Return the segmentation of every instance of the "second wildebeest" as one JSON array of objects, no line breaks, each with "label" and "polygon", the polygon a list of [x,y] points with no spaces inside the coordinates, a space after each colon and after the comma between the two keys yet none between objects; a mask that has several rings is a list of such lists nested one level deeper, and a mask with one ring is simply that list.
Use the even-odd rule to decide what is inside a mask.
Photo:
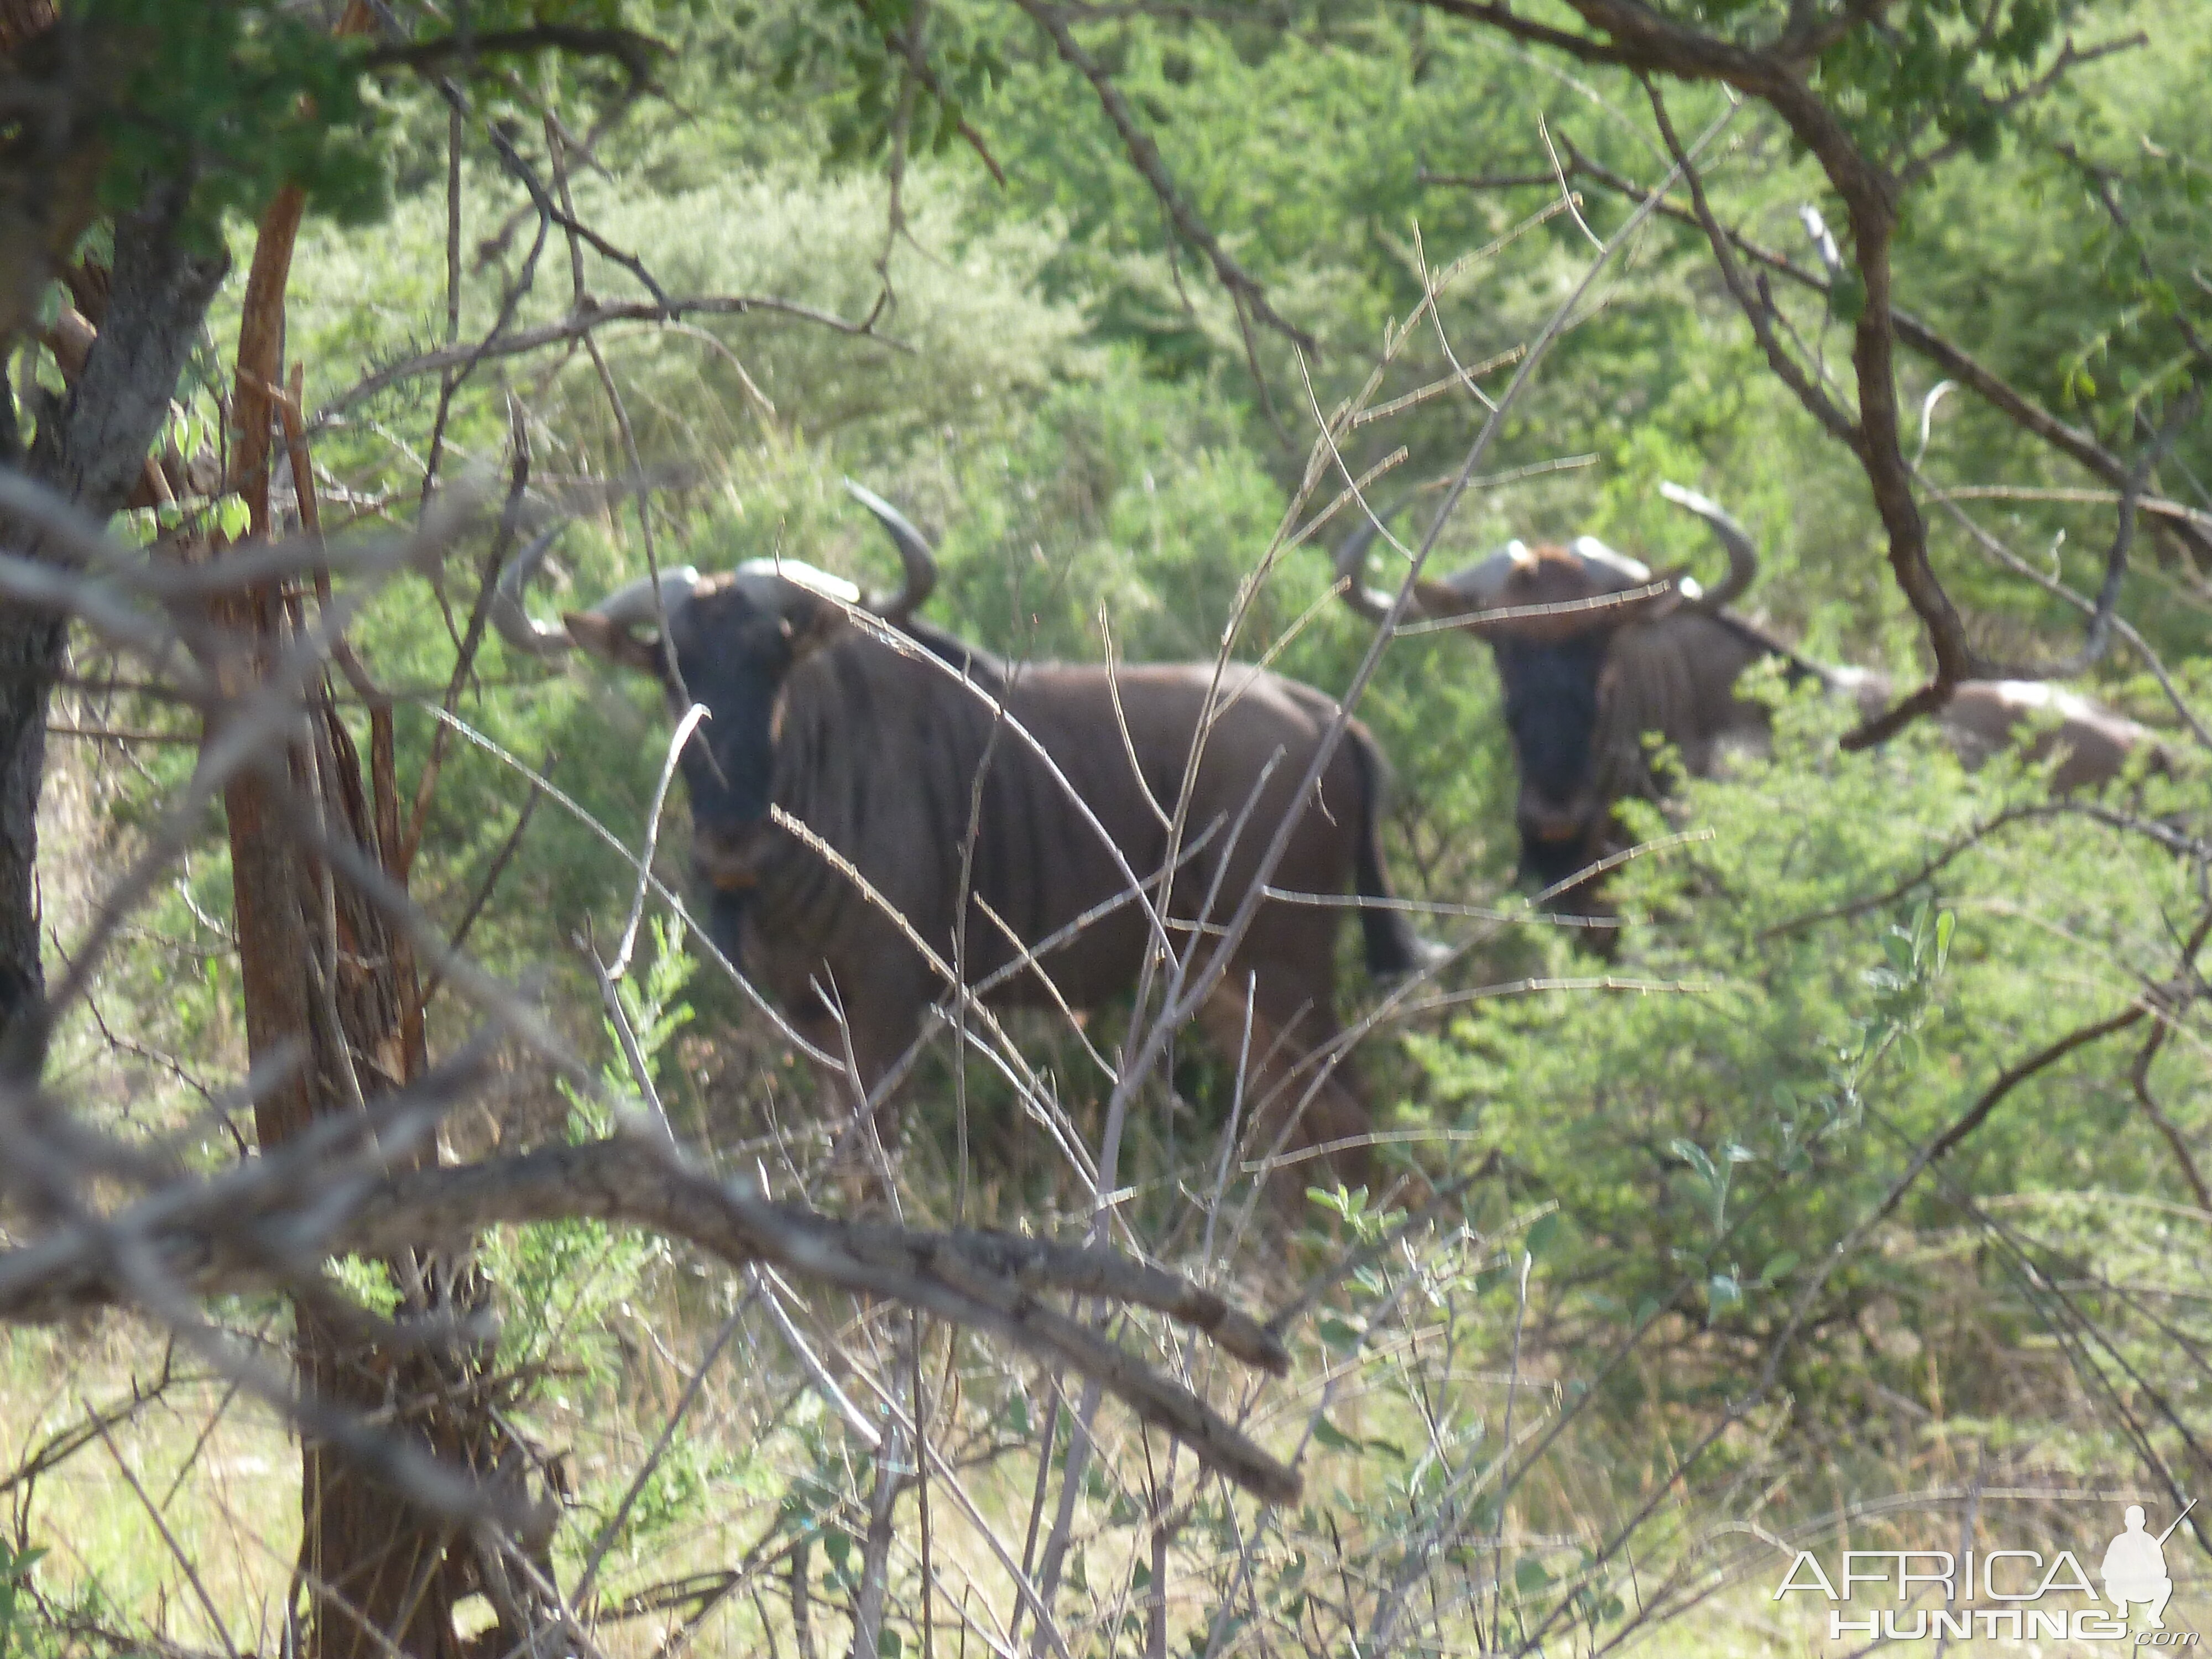
[{"label": "second wildebeest", "polygon": [[[1748,533],[1722,507],[1697,493],[1668,483],[1662,494],[1707,523],[1729,556],[1729,574],[1711,591],[1680,572],[1662,574],[1586,536],[1566,546],[1514,544],[1448,578],[1417,581],[1409,612],[1483,638],[1493,650],[1518,775],[1515,811],[1522,877],[1572,910],[1590,908],[1595,896],[1573,878],[1618,849],[1613,808],[1624,798],[1657,798],[1666,792],[1652,740],[1668,745],[1691,775],[1709,776],[1730,749],[1762,748],[1770,732],[1767,706],[1737,694],[1740,678],[1757,662],[1778,659],[1790,678],[1815,678],[1875,714],[1891,696],[1887,678],[1864,670],[1816,665],[1726,608],[1756,580],[1758,556]],[[2156,742],[2146,729],[2078,696],[2035,683],[1995,680],[1963,683],[1938,717],[1948,740],[1970,767],[2026,736],[2030,759],[2057,756],[2051,783],[2061,793],[2110,781],[2136,752]],[[1336,565],[1346,601],[1364,618],[1381,620],[1390,598],[1365,586],[1361,571],[1378,527],[1370,520],[1342,544]]]},{"label": "second wildebeest", "polygon": [[[834,576],[785,560],[634,583],[556,629],[531,622],[521,608],[522,561],[503,576],[495,619],[514,644],[544,654],[576,647],[657,678],[678,714],[686,696],[710,712],[680,757],[710,935],[766,983],[803,1036],[834,1053],[848,1041],[860,1087],[872,1092],[914,1043],[951,966],[995,1003],[1091,1009],[1127,992],[1161,938],[1202,967],[1223,928],[1261,882],[1263,856],[1281,831],[1285,841],[1266,886],[1323,902],[1262,897],[1197,1018],[1229,1061],[1244,1061],[1263,1128],[1288,1131],[1292,1146],[1333,1146],[1339,1174],[1366,1179],[1369,1116],[1356,1089],[1335,1074],[1334,946],[1345,893],[1389,899],[1376,830],[1383,768],[1370,735],[1350,723],[1310,788],[1306,777],[1340,712],[1322,692],[1251,665],[1009,664],[914,619],[935,580],[935,562],[921,532],[878,496],[848,485],[888,532],[907,570],[897,593],[870,599]],[[1367,963],[1380,975],[1414,967],[1421,947],[1398,911],[1361,908]],[[1158,921],[1133,896],[1132,875],[1158,901]],[[1180,814],[1182,855],[1170,860],[1171,828]]]}]

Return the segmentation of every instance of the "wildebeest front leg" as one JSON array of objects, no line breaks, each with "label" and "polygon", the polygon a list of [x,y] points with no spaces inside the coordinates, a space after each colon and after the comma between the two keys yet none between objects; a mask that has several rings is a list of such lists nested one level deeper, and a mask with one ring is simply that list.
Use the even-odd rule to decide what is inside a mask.
[{"label": "wildebeest front leg", "polygon": [[1247,983],[1232,971],[1219,982],[1200,1010],[1199,1020],[1209,1040],[1231,1066],[1243,1056],[1246,1140],[1264,1155],[1305,1152],[1328,1146],[1327,1156],[1297,1159],[1270,1178],[1279,1199],[1295,1205],[1307,1187],[1338,1179],[1352,1187],[1372,1184],[1371,1119],[1367,1108],[1348,1080],[1340,1075],[1339,1028],[1333,1012],[1309,1005],[1296,1008],[1275,1007],[1264,982],[1248,1004]]},{"label": "wildebeest front leg", "polygon": [[833,1118],[842,1161],[869,1166],[879,1176],[878,1149],[886,1164],[896,1153],[901,1127],[900,1100],[907,1078],[901,1070],[919,1034],[927,1003],[925,988],[895,972],[818,976],[794,1024],[807,1040],[832,1057],[835,1063],[817,1067],[825,1101],[834,1103]]}]

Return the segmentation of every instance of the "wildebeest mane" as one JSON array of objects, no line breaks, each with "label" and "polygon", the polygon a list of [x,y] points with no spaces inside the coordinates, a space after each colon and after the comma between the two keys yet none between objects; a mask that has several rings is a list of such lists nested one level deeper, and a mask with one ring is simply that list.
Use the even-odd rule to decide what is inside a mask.
[{"label": "wildebeest mane", "polygon": [[909,618],[898,629],[934,656],[996,697],[1002,694],[1009,681],[1009,672],[1004,661],[994,654],[933,625]]}]

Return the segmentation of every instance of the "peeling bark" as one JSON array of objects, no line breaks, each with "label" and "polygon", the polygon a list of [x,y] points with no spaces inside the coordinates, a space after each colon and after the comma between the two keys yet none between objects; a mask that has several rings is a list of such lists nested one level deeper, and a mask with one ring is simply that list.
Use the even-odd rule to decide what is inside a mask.
[{"label": "peeling bark", "polygon": [[[112,289],[106,317],[80,374],[65,396],[40,408],[27,455],[16,449],[13,429],[0,434],[9,447],[0,463],[19,467],[104,522],[122,507],[137,481],[206,312],[229,266],[222,246],[194,246],[181,232],[182,186],[165,181],[151,186],[139,209],[117,219]],[[43,1061],[46,1033],[35,871],[37,812],[43,773],[47,705],[67,650],[66,621],[55,614],[9,605],[0,609],[0,1066],[16,1075],[34,1075]],[[0,543],[35,557],[60,557],[38,538],[0,520]]]}]

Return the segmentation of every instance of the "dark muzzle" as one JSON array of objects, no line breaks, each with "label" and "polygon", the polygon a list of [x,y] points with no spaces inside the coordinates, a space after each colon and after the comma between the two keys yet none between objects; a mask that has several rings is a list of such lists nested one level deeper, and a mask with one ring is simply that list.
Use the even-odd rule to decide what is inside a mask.
[{"label": "dark muzzle", "polygon": [[731,828],[694,823],[692,862],[702,882],[719,893],[737,894],[749,891],[758,884],[761,861],[769,844],[770,826],[764,821]]}]

